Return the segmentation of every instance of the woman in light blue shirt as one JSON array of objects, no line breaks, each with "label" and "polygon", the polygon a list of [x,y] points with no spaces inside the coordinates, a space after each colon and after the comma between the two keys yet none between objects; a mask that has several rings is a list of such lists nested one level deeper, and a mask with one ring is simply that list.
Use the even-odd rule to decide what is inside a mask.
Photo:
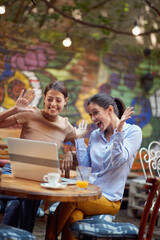
[{"label": "woman in light blue shirt", "polygon": [[[142,133],[140,128],[136,125],[131,125],[126,123],[126,120],[128,120],[134,112],[132,107],[125,108],[125,106],[122,100],[118,98],[114,98],[104,93],[98,93],[90,98],[87,105],[89,114],[93,122],[97,125],[98,129],[93,131],[90,136],[88,147],[87,148],[83,139],[76,140],[77,160],[78,158],[79,165],[88,166],[92,167],[92,172],[90,178],[90,183],[98,185],[102,190],[102,197],[98,200],[86,202],[62,203],[58,206],[53,217],[53,225],[51,226],[54,231],[55,227],[55,220],[57,215],[60,220],[58,224],[58,235],[62,230],[62,239],[65,240],[69,239],[71,240],[75,239],[71,234],[68,228],[71,223],[78,220],[83,219],[84,215],[109,214],[113,215],[117,214],[120,208],[127,177],[129,173],[138,150],[140,147],[142,140]],[[55,239],[54,233],[53,233],[52,239]]]}]

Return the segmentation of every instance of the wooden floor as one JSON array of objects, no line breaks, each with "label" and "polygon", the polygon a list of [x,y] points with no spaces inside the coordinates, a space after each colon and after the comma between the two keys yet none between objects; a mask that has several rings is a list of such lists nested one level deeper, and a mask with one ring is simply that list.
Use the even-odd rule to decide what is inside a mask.
[{"label": "wooden floor", "polygon": [[[45,240],[45,233],[46,223],[46,219],[42,218],[37,218],[35,224],[33,233],[36,238],[36,240]],[[140,217],[132,218],[134,217],[128,217],[127,214],[127,210],[125,209],[121,209],[119,213],[118,213],[116,217],[116,221],[125,222],[129,222],[135,224],[137,226],[139,226],[140,221]],[[157,236],[152,239],[154,240],[160,240],[160,227],[157,227],[156,225],[155,229],[154,234],[155,232],[154,236]],[[2,221],[3,215],[4,214],[0,213],[0,221]],[[59,239],[57,240],[60,240],[60,236]]]}]

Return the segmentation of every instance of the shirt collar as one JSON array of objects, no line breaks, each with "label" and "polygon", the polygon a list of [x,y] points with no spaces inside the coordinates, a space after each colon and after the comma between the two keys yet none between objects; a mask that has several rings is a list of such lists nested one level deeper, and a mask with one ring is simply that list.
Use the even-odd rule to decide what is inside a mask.
[{"label": "shirt collar", "polygon": [[[102,132],[99,128],[99,131],[102,137],[105,138],[105,135],[103,130]],[[127,123],[125,122],[123,127],[123,131],[127,126]],[[115,128],[112,136],[115,134],[116,130]]]}]

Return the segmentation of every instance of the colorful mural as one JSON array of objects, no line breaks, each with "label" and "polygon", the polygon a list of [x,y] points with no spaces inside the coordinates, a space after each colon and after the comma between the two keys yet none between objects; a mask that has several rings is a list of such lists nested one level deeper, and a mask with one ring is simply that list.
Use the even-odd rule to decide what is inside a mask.
[{"label": "colorful mural", "polygon": [[[150,141],[160,139],[160,126],[159,122],[160,114],[160,59],[156,58],[153,62],[147,63],[141,51],[136,54],[126,46],[115,45],[113,48],[103,52],[86,45],[85,47],[65,49],[61,44],[56,45],[57,40],[53,41],[50,36],[46,37],[46,35],[40,34],[38,38],[32,40],[32,44],[28,43],[22,35],[20,40],[25,42],[21,47],[21,42],[14,43],[13,47],[11,43],[13,39],[8,39],[8,43],[0,46],[0,111],[10,108],[14,105],[19,94],[22,89],[35,88],[36,96],[32,104],[43,109],[43,92],[46,85],[51,81],[65,81],[69,92],[69,99],[67,111],[64,111],[63,115],[66,115],[74,126],[77,126],[81,119],[86,119],[90,125],[92,123],[86,109],[86,102],[89,97],[98,92],[107,92],[113,96],[122,98],[127,106],[133,106],[135,110],[135,114],[128,122],[139,125],[142,129],[143,133],[143,146],[147,146]],[[150,64],[150,69],[154,69],[152,88],[146,91],[140,80],[142,76],[148,68],[148,64]],[[96,129],[93,124],[91,129]]]}]

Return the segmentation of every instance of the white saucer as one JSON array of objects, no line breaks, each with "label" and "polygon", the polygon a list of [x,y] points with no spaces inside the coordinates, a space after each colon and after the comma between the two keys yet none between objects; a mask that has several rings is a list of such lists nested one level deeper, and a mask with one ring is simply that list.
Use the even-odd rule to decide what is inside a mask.
[{"label": "white saucer", "polygon": [[48,183],[41,183],[40,185],[43,187],[53,189],[60,189],[65,187],[67,186],[60,183],[56,184],[57,185],[52,185]]}]

